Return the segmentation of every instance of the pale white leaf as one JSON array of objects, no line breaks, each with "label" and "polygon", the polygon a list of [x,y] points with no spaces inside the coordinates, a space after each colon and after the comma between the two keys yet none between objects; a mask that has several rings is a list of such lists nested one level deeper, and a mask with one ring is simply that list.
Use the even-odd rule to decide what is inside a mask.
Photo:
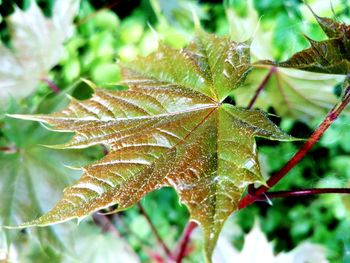
[{"label": "pale white leaf", "polygon": [[32,2],[28,10],[24,11],[16,8],[14,13],[6,19],[10,31],[13,49],[10,49],[0,42],[0,107],[4,106],[10,97],[20,98],[29,95],[36,87],[41,78],[46,77],[51,68],[58,63],[63,51],[63,44],[73,32],[73,26],[72,22],[79,6],[79,0],[68,0],[64,1],[55,1],[52,19],[46,18],[43,13],[37,5],[35,1]]},{"label": "pale white leaf", "polygon": [[328,262],[326,255],[327,253],[326,249],[324,246],[307,242],[302,243],[292,250],[288,252],[275,255],[273,243],[270,243],[257,222],[256,222],[252,230],[245,236],[243,251],[239,251],[233,247],[230,241],[230,233],[225,234],[225,227],[219,239],[218,243],[213,255],[213,263],[227,263],[231,262],[248,263],[257,263],[261,262],[276,263],[324,263]]}]

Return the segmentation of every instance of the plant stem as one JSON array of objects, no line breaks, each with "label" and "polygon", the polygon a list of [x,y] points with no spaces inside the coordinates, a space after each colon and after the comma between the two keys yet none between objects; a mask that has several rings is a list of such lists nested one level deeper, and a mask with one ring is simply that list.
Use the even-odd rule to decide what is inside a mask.
[{"label": "plant stem", "polygon": [[275,73],[277,69],[275,66],[271,66],[269,71],[268,73],[260,84],[253,97],[249,103],[247,107],[247,109],[252,109],[252,108],[258,97],[261,92],[264,88],[271,77],[273,73]]},{"label": "plant stem", "polygon": [[[149,225],[152,231],[155,235],[157,240],[162,247],[165,253],[168,257],[171,255],[171,252],[162,239],[159,234],[156,228],[152,222],[150,218],[143,207],[140,203],[137,203],[138,209],[139,207],[140,212],[145,218]],[[104,155],[107,155],[109,152],[108,148],[103,145],[101,145]],[[138,235],[134,235],[138,238],[139,239]],[[141,244],[143,244],[143,243],[141,239]],[[124,228],[126,228],[125,225],[124,223]],[[109,219],[106,216],[107,220]],[[123,221],[121,220],[120,220],[121,222]],[[120,235],[119,232],[118,234]],[[117,229],[116,230],[117,232]]]},{"label": "plant stem", "polygon": [[296,165],[309,151],[313,146],[320,138],[333,122],[337,119],[339,115],[345,108],[349,104],[350,100],[350,86],[348,86],[345,91],[345,93],[341,101],[332,108],[329,112],[324,120],[309,138],[302,146],[294,156],[275,174],[267,181],[267,186],[261,186],[255,190],[251,187],[248,194],[240,200],[238,208],[241,209],[247,206],[260,199],[263,194],[270,188],[275,185]]},{"label": "plant stem", "polygon": [[111,223],[109,218],[105,215],[98,213],[94,213],[92,216],[95,223],[97,225],[101,226],[103,232],[109,232],[113,234],[115,236],[119,238],[121,236],[119,232],[113,224]]},{"label": "plant stem", "polygon": [[111,3],[104,6],[100,8],[93,13],[90,14],[85,17],[84,17],[80,20],[76,22],[76,26],[79,26],[85,23],[94,18],[97,14],[106,9],[111,9],[115,7],[116,6],[121,3],[121,0],[116,0]]},{"label": "plant stem", "polygon": [[17,149],[15,145],[11,146],[4,146],[0,147],[0,151],[2,152],[9,153],[16,153],[17,151]]},{"label": "plant stem", "polygon": [[[140,211],[140,212],[145,218],[152,231],[156,237],[157,240],[163,249],[165,253],[168,257],[171,257],[171,252],[161,237],[155,226],[152,222],[149,216],[142,205],[140,204],[142,203],[137,203],[138,208]],[[108,148],[102,145],[101,146],[105,155],[107,155],[109,151]]]},{"label": "plant stem", "polygon": [[[119,239],[123,238],[114,224],[113,224],[108,216],[107,216],[97,212],[92,215],[93,220],[97,226],[98,224],[102,229],[103,232],[108,232],[110,233]],[[123,244],[124,249],[128,252],[127,253],[131,254],[137,258],[138,258],[138,255],[136,253],[130,246],[126,245],[127,243],[126,239]]]},{"label": "plant stem", "polygon": [[138,209],[139,207],[140,212],[145,218],[148,223],[158,242],[162,247],[166,255],[169,256],[171,255],[171,251],[170,250],[165,243],[161,237],[155,226],[152,222],[150,218],[143,207],[140,203],[137,203]]},{"label": "plant stem", "polygon": [[181,238],[176,249],[175,248],[175,252],[172,257],[175,261],[177,263],[181,263],[183,259],[186,255],[186,251],[189,244],[190,238],[191,235],[194,229],[198,226],[197,223],[193,222],[194,221],[189,221],[184,230]]},{"label": "plant stem", "polygon": [[121,236],[133,236],[139,242],[140,246],[148,249],[149,250],[152,246],[151,242],[150,241],[140,237],[139,235],[129,228],[128,224],[125,223],[123,219],[119,214],[115,214],[114,217],[116,223],[116,227],[118,230],[118,226],[122,229],[124,230],[122,231],[119,230]]},{"label": "plant stem", "polygon": [[311,195],[326,194],[350,194],[350,188],[312,188],[310,189],[306,189],[291,191],[282,191],[268,192],[266,193],[266,197],[271,199],[274,198],[292,197],[305,196]]},{"label": "plant stem", "polygon": [[52,91],[57,94],[61,92],[61,91],[57,85],[53,82],[47,78],[42,78],[42,82],[43,80],[46,84],[47,82],[47,84]]}]

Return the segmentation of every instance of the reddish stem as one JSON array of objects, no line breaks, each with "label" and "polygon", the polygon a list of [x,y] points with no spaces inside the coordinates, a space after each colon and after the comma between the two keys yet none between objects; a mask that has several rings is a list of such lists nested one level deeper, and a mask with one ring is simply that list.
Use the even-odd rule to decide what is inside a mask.
[{"label": "reddish stem", "polygon": [[76,26],[79,26],[87,22],[92,19],[99,13],[103,10],[106,9],[111,9],[117,5],[120,4],[121,0],[116,0],[118,1],[114,1],[99,9],[83,18],[76,23]]},{"label": "reddish stem", "polygon": [[[93,220],[95,223],[95,224],[100,226],[103,232],[108,232],[110,233],[119,239],[123,238],[116,227],[111,221],[111,219],[107,216],[97,212],[92,215]],[[124,249],[130,254],[135,255],[133,256],[138,257],[136,253],[127,245],[126,240],[125,242]]]},{"label": "reddish stem", "polygon": [[6,152],[11,150],[11,147],[5,146],[1,147],[0,146],[0,151],[2,151]]},{"label": "reddish stem", "polygon": [[42,82],[43,80],[46,84],[47,82],[47,84],[52,91],[57,94],[61,92],[61,90],[59,88],[55,83],[50,80],[46,78],[42,78]]},{"label": "reddish stem", "polygon": [[271,198],[270,199],[274,198],[295,197],[312,195],[325,194],[350,194],[350,188],[313,188],[311,189],[306,189],[291,191],[282,191],[268,192],[265,194],[267,198]]},{"label": "reddish stem", "polygon": [[143,207],[139,202],[137,205],[141,213],[145,218],[148,223],[158,242],[162,247],[165,253],[168,257],[171,256],[171,252],[170,250],[165,243],[161,237],[155,226],[152,222],[150,218]]},{"label": "reddish stem", "polygon": [[176,250],[172,258],[174,258],[176,263],[181,263],[184,258],[186,255],[186,251],[189,244],[190,238],[191,235],[194,229],[198,226],[197,223],[193,222],[194,221],[189,221],[184,230],[183,234]]},{"label": "reddish stem", "polygon": [[272,66],[271,66],[269,71],[265,78],[263,80],[260,84],[255,94],[249,103],[247,107],[247,109],[252,109],[253,106],[262,90],[263,90],[270,78],[271,78],[272,74],[276,72],[276,67]]},{"label": "reddish stem", "polygon": [[240,201],[238,206],[240,210],[245,207],[260,199],[263,194],[270,188],[278,183],[298,162],[303,158],[329,127],[338,117],[339,115],[350,102],[350,86],[347,87],[344,95],[341,101],[332,108],[329,112],[324,120],[314,132],[310,137],[302,146],[298,151],[285,165],[281,170],[275,174],[267,181],[267,186],[261,186],[254,190],[251,186],[249,189],[249,193],[244,197]]},{"label": "reddish stem", "polygon": [[120,233],[119,232],[115,226],[111,223],[109,218],[105,215],[101,214],[97,212],[92,215],[92,217],[96,225],[99,225],[102,229],[103,232],[109,232],[113,234],[115,236],[119,238],[121,237]]},{"label": "reddish stem", "polygon": [[[137,205],[139,209],[141,214],[144,216],[152,231],[156,237],[157,240],[164,250],[165,253],[168,257],[171,256],[171,252],[162,239],[159,234],[156,228],[152,222],[150,218],[147,213],[143,207],[140,203],[137,203]],[[103,152],[106,156],[109,152],[109,149],[103,145],[101,145]],[[155,254],[154,254],[153,256],[159,256]],[[124,223],[124,228],[126,228],[125,225]],[[136,235],[137,237],[138,239],[138,235]],[[141,240],[141,244],[143,243]]]},{"label": "reddish stem", "polygon": [[17,151],[17,150],[16,146],[12,145],[14,146],[4,146],[0,147],[0,151],[2,152],[9,153],[16,153]]}]

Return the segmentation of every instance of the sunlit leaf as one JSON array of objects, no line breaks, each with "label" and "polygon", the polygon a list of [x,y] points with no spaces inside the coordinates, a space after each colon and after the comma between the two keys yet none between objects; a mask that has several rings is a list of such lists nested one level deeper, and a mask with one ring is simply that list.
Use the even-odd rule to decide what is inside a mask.
[{"label": "sunlit leaf", "polygon": [[344,23],[341,23],[332,19],[318,16],[314,13],[315,18],[329,39],[322,41],[315,41],[308,37],[307,38],[311,46],[310,48],[301,51],[295,54],[289,59],[283,62],[277,63],[278,66],[287,67],[309,71],[316,72],[334,74],[348,74],[350,71],[350,26]]},{"label": "sunlit leaf", "polygon": [[125,91],[108,91],[97,88],[92,98],[86,101],[71,100],[70,105],[62,111],[48,115],[14,115],[19,118],[40,121],[51,126],[56,131],[74,131],[75,135],[68,143],[55,147],[60,148],[84,148],[92,145],[103,144],[110,148],[110,152],[102,159],[83,168],[84,172],[80,180],[70,187],[65,189],[63,198],[51,211],[39,218],[22,226],[43,226],[81,217],[105,207],[118,204],[118,210],[126,209],[140,200],[144,195],[161,187],[168,186],[175,188],[181,200],[190,210],[191,218],[201,225],[204,233],[206,257],[209,261],[219,233],[225,221],[231,213],[237,209],[237,203],[247,185],[251,183],[264,183],[260,171],[255,140],[256,136],[274,140],[292,140],[293,138],[284,133],[267,118],[263,112],[256,110],[248,110],[221,102],[242,83],[250,68],[249,46],[244,43],[235,43],[226,38],[221,38],[199,31],[193,43],[186,49],[174,50],[162,45],[158,52],[125,65],[123,71],[123,84],[130,88]]},{"label": "sunlit leaf", "polygon": [[17,98],[25,97],[31,93],[37,86],[41,79],[47,76],[49,70],[58,63],[63,51],[63,43],[72,33],[73,29],[72,20],[78,9],[79,0],[71,0],[67,1],[56,1],[53,12],[53,18],[47,19],[37,5],[33,0],[28,11],[23,11],[17,7],[15,12],[10,16],[6,20],[10,30],[13,49],[8,48],[0,41],[0,107],[4,106],[10,96]]}]

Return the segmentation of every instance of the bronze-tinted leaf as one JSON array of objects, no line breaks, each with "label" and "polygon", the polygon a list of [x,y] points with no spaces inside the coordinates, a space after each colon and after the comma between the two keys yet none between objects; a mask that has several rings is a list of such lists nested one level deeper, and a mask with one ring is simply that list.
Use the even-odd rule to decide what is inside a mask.
[{"label": "bronze-tinted leaf", "polygon": [[350,26],[346,24],[338,22],[332,19],[320,17],[314,13],[314,15],[322,29],[329,38],[329,39],[322,41],[315,41],[308,37],[306,37],[310,43],[311,47],[294,54],[290,59],[280,63],[274,63],[270,61],[263,61],[266,63],[271,64],[275,64],[282,67],[287,67],[309,71],[322,73],[337,74],[348,74],[350,71]]},{"label": "bronze-tinted leaf", "polygon": [[237,203],[247,184],[258,182],[264,183],[260,171],[255,140],[256,136],[263,137],[274,140],[292,140],[293,138],[283,132],[268,119],[262,111],[249,110],[222,103],[231,90],[238,87],[250,69],[249,48],[246,44],[233,42],[225,38],[218,38],[200,31],[194,42],[187,48],[179,51],[162,46],[159,51],[125,66],[123,70],[124,79],[122,83],[130,88],[125,91],[108,91],[96,89],[92,98],[86,101],[79,101],[72,99],[70,104],[66,109],[50,115],[16,116],[20,118],[40,121],[48,124],[58,131],[75,131],[75,137],[61,148],[81,148],[99,144],[107,145],[111,150],[104,158],[83,168],[84,174],[75,184],[65,190],[62,199],[51,211],[39,218],[22,226],[46,225],[81,217],[105,207],[116,204],[120,210],[130,207],[148,193],[165,186],[170,186],[176,189],[182,202],[188,207],[191,213],[191,219],[197,221],[204,230],[206,257],[209,261],[219,233],[225,221],[231,213],[237,209]]}]

